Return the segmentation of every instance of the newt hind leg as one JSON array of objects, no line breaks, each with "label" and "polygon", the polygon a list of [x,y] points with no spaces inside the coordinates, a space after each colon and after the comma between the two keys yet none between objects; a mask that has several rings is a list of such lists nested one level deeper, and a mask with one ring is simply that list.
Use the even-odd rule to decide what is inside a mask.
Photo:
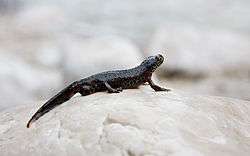
[{"label": "newt hind leg", "polygon": [[104,83],[107,89],[108,93],[120,93],[122,91],[122,87],[116,88],[116,89],[111,87],[106,81],[105,83]]},{"label": "newt hind leg", "polygon": [[83,85],[85,86],[81,86],[79,93],[83,96],[89,95],[95,92],[95,89],[92,87],[88,85]]}]

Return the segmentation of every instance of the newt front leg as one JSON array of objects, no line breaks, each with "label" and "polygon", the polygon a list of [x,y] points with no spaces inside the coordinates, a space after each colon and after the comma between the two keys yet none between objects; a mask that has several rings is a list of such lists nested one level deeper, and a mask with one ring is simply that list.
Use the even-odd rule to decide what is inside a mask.
[{"label": "newt front leg", "polygon": [[148,80],[148,82],[152,89],[154,89],[156,91],[170,91],[170,89],[163,88],[155,84],[154,83],[150,77]]}]

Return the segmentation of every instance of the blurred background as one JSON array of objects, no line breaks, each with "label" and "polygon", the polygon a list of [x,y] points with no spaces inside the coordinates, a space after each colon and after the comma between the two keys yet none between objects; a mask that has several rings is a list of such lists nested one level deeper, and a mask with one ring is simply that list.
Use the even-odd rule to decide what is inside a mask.
[{"label": "blurred background", "polygon": [[222,0],[218,1],[196,0],[191,1],[181,0],[125,0],[76,0],[72,1],[58,0],[45,0],[41,1],[27,0],[0,0],[0,111],[10,107],[48,99],[66,85],[75,80],[106,70],[129,68],[138,65],[146,56],[161,53],[166,57],[166,61],[157,72],[158,82],[173,89],[198,94],[232,97],[250,101],[250,1],[242,0]]}]

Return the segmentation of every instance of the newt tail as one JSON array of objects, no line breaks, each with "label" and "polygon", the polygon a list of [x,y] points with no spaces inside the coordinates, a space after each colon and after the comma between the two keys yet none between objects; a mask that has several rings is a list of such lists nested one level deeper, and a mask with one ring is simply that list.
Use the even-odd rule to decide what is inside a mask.
[{"label": "newt tail", "polygon": [[57,106],[67,101],[77,93],[79,89],[78,90],[79,86],[78,82],[74,82],[54,96],[49,100],[41,107],[38,110],[32,117],[27,124],[27,128],[29,128],[33,122],[35,122],[37,120],[46,113],[48,112]]},{"label": "newt tail", "polygon": [[67,101],[77,93],[79,93],[83,96],[95,93],[100,92],[108,91],[108,93],[119,93],[124,89],[137,88],[141,85],[145,84],[147,82],[150,86],[150,87],[156,91],[170,91],[170,89],[166,89],[159,86],[154,83],[151,78],[153,73],[164,61],[164,57],[160,54],[148,57],[139,65],[135,67],[130,69],[122,70],[109,71],[96,74],[91,76],[72,83],[49,100],[34,114],[27,124],[28,129],[34,121],[38,120],[42,116],[57,106]]}]

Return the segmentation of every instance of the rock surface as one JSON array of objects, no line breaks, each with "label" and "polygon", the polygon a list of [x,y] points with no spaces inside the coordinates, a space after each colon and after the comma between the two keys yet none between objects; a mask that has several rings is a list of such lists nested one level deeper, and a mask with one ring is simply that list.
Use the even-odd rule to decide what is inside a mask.
[{"label": "rock surface", "polygon": [[207,78],[202,80],[190,81],[177,80],[173,79],[172,80],[162,81],[164,85],[164,83],[168,86],[172,88],[180,89],[182,91],[194,94],[211,95],[228,97],[232,98],[236,98],[244,100],[250,100],[250,94],[249,96],[250,90],[250,79],[244,78],[221,77],[210,77],[212,78]]},{"label": "rock surface", "polygon": [[205,155],[222,156],[249,155],[250,149],[250,102],[240,100],[218,97],[210,97],[189,95],[178,91],[166,92],[154,92],[147,85],[138,90],[126,90],[118,94],[96,93],[96,94],[84,97],[77,97],[51,111],[35,123],[28,130],[25,126],[30,117],[38,108],[43,103],[39,103],[35,106],[27,105],[10,109],[0,113],[0,150],[1,156],[24,155],[71,155],[96,156],[94,155],[111,156],[111,155],[136,156],[142,155],[149,156],[164,156],[168,155],[175,156],[201,156]]}]

